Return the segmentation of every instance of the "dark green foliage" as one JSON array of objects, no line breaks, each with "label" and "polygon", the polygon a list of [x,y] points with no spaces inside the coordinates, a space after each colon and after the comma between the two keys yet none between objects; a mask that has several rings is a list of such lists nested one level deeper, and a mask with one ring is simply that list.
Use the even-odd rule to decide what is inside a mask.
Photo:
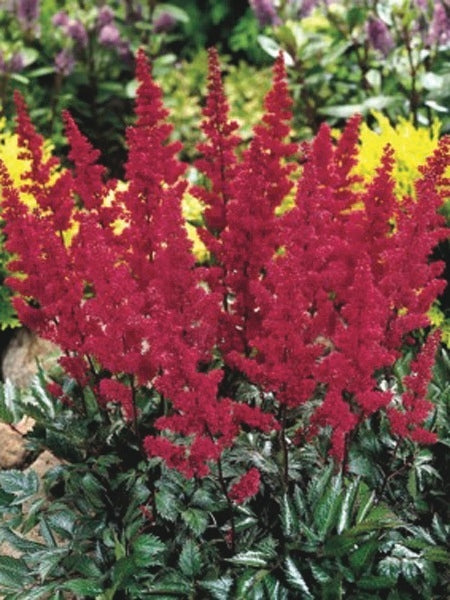
[{"label": "dark green foliage", "polygon": [[[1,387],[0,410],[7,421],[14,422],[23,414],[32,414],[37,423],[28,438],[31,449],[49,448],[64,461],[46,474],[41,484],[34,472],[6,471],[0,474],[0,540],[15,550],[20,558],[0,557],[0,593],[8,600],[58,598],[63,589],[78,598],[106,600],[168,598],[235,600],[260,599],[345,599],[406,600],[418,597],[446,600],[448,591],[450,525],[443,495],[449,483],[443,482],[439,444],[445,444],[448,425],[445,375],[449,360],[445,351],[438,362],[433,390],[436,406],[436,422],[443,441],[427,451],[405,441],[399,444],[390,437],[385,423],[375,415],[353,441],[346,468],[338,471],[326,457],[326,447],[320,443],[288,448],[288,465],[283,463],[279,435],[243,434],[235,448],[225,455],[221,465],[225,481],[233,482],[244,467],[256,466],[262,474],[260,493],[251,501],[230,507],[222,490],[218,471],[201,480],[188,479],[141,455],[138,441],[159,409],[158,398],[139,398],[141,406],[147,405],[139,420],[137,436],[116,411],[99,408],[89,389],[81,390],[68,380],[63,385],[70,402],[53,400],[46,391],[44,374],[40,373],[28,394],[16,392],[10,385]],[[241,397],[254,397],[254,389],[242,380],[239,385]],[[39,541],[29,539],[31,531],[39,531]]]}]

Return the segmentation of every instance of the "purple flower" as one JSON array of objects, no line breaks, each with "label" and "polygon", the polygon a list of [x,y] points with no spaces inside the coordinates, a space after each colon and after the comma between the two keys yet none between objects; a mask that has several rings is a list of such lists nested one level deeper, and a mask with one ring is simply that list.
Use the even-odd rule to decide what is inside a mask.
[{"label": "purple flower", "polygon": [[272,0],[249,0],[250,6],[259,22],[260,26],[272,25],[279,25],[281,21],[277,14]]},{"label": "purple flower", "polygon": [[10,72],[12,72],[16,73],[20,71],[24,68],[24,63],[22,54],[19,52],[15,52],[12,56],[9,61],[9,66]]},{"label": "purple flower", "polygon": [[64,29],[69,36],[78,44],[83,47],[87,47],[88,37],[87,32],[83,24],[79,20],[75,19],[70,19]]},{"label": "purple flower", "polygon": [[56,56],[54,60],[55,67],[57,72],[65,76],[69,75],[72,72],[75,65],[75,60],[71,50],[67,49],[62,49]]},{"label": "purple flower", "polygon": [[165,11],[161,11],[155,16],[153,20],[153,31],[156,33],[161,33],[170,31],[176,24],[176,19],[169,13]]},{"label": "purple flower", "polygon": [[16,15],[22,27],[26,29],[32,28],[35,24],[39,16],[39,12],[40,8],[39,4],[39,0],[17,0],[16,5]]},{"label": "purple flower", "polygon": [[60,12],[55,13],[52,18],[51,20],[53,25],[63,27],[67,26],[67,25],[69,21],[69,17],[67,13],[63,11],[58,11]]},{"label": "purple flower", "polygon": [[120,32],[114,24],[107,24],[101,28],[99,34],[98,39],[101,44],[105,46],[117,46],[120,41]]},{"label": "purple flower", "polygon": [[370,17],[367,23],[366,28],[369,42],[373,48],[381,52],[385,56],[387,56],[394,46],[394,42],[387,26],[380,18]]},{"label": "purple flower", "polygon": [[4,74],[8,73],[16,73],[22,70],[24,65],[23,62],[23,58],[20,52],[16,52],[7,59],[0,53],[0,73]]},{"label": "purple flower", "polygon": [[97,24],[100,29],[104,27],[113,23],[114,19],[114,12],[110,7],[105,5],[101,7],[98,13],[97,20]]},{"label": "purple flower", "polygon": [[430,25],[428,41],[432,45],[445,45],[449,43],[450,39],[450,20],[444,7],[441,2],[436,2],[434,6],[433,18]]}]

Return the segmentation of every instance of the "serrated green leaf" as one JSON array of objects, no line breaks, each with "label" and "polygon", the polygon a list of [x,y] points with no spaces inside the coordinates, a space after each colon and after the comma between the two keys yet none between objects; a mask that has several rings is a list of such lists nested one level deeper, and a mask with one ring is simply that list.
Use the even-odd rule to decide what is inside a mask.
[{"label": "serrated green leaf", "polygon": [[378,565],[378,570],[380,574],[389,579],[396,581],[401,573],[401,560],[395,557],[389,556],[380,561]]},{"label": "serrated green leaf", "polygon": [[288,498],[287,494],[283,494],[281,503],[281,507],[280,516],[283,529],[283,532],[286,537],[290,537],[296,535],[298,532],[299,519],[295,509]]},{"label": "serrated green leaf", "polygon": [[381,576],[373,575],[369,575],[360,578],[357,582],[357,586],[362,589],[367,590],[373,590],[373,591],[392,588],[391,587],[395,584],[395,580],[385,576],[379,575]]},{"label": "serrated green leaf", "polygon": [[46,517],[48,526],[60,536],[66,539],[72,539],[74,534],[78,517],[77,514],[69,509],[63,509],[53,512],[49,512]]},{"label": "serrated green leaf", "polygon": [[358,497],[358,501],[359,505],[358,512],[356,518],[356,524],[361,523],[366,517],[369,512],[372,508],[374,504],[376,497],[375,491],[370,492],[366,486],[361,485],[359,490]]},{"label": "serrated green leaf", "polygon": [[22,589],[33,579],[24,560],[20,558],[16,558],[9,556],[0,556],[0,590],[2,587],[18,590]]},{"label": "serrated green leaf", "polygon": [[166,548],[165,544],[158,538],[154,535],[150,534],[142,534],[133,542],[132,549],[134,559],[137,565],[143,567],[153,564],[154,565],[163,564],[161,560],[161,555],[165,552]]},{"label": "serrated green leaf", "polygon": [[317,504],[314,511],[314,518],[315,528],[322,539],[331,531],[336,524],[337,519],[341,505],[342,499],[340,494],[342,487],[342,475],[340,474],[331,480],[330,484]]},{"label": "serrated green leaf", "polygon": [[97,582],[93,580],[89,579],[80,578],[76,578],[63,583],[63,589],[82,596],[95,596],[102,593],[103,589],[101,585]]},{"label": "serrated green leaf", "polygon": [[338,575],[329,581],[323,584],[321,590],[321,600],[344,600],[343,591],[343,587],[342,576]]},{"label": "serrated green leaf", "polygon": [[192,540],[187,540],[182,549],[179,559],[178,564],[182,572],[186,577],[193,578],[198,575],[202,567],[202,560],[199,548]]},{"label": "serrated green leaf", "polygon": [[7,527],[0,527],[0,541],[5,542],[9,545],[16,550],[20,552],[27,553],[31,553],[42,550],[46,547],[42,544],[28,539],[15,533],[11,528]]},{"label": "serrated green leaf", "polygon": [[48,549],[35,553],[28,559],[30,564],[31,565],[35,565],[34,570],[39,576],[41,582],[44,582],[48,575],[58,566],[68,553],[68,548],[56,548],[54,549]]},{"label": "serrated green leaf", "polygon": [[218,579],[210,581],[205,581],[200,583],[200,586],[208,591],[211,595],[214,600],[230,600],[230,594],[233,583],[232,578],[228,576],[224,576]]},{"label": "serrated green leaf", "polygon": [[332,576],[323,569],[320,565],[313,561],[309,561],[309,567],[314,578],[317,582],[323,585],[328,583],[332,580]]},{"label": "serrated green leaf", "polygon": [[286,578],[287,582],[296,590],[301,591],[301,598],[305,598],[309,600],[315,600],[311,593],[308,586],[301,573],[297,566],[291,557],[287,557],[284,563],[284,571]]},{"label": "serrated green leaf", "polygon": [[450,531],[450,527],[446,527],[437,513],[434,513],[432,521],[432,530],[438,539],[440,541],[444,543],[448,542]]},{"label": "serrated green leaf", "polygon": [[173,597],[174,595],[182,598],[186,597],[190,594],[192,586],[182,577],[178,571],[174,572],[170,572],[165,574],[155,583],[148,587],[151,594],[151,596],[155,598],[162,598],[166,595]]},{"label": "serrated green leaf", "polygon": [[359,479],[357,479],[349,484],[346,490],[344,498],[341,505],[340,512],[337,523],[337,533],[339,534],[343,532],[350,524],[355,504],[356,499],[359,489],[360,484]]},{"label": "serrated green leaf", "polygon": [[228,560],[234,564],[252,567],[267,567],[271,559],[272,555],[261,551],[257,551],[249,550],[251,551],[242,552],[229,559]]},{"label": "serrated green leaf", "polygon": [[355,551],[351,553],[349,557],[349,561],[354,570],[360,572],[368,565],[372,558],[376,553],[379,547],[379,544],[377,540],[371,540],[361,544]]},{"label": "serrated green leaf", "polygon": [[33,470],[23,471],[15,470],[11,469],[11,470],[0,472],[0,486],[4,492],[14,495],[15,499],[12,501],[11,505],[21,504],[25,501],[29,499],[37,493],[39,489],[39,479],[37,475]]},{"label": "serrated green leaf", "polygon": [[176,520],[180,511],[180,506],[176,497],[163,488],[156,493],[155,498],[156,508],[159,516],[166,520],[172,522]]},{"label": "serrated green leaf", "polygon": [[237,583],[236,592],[236,600],[246,600],[254,586],[256,577],[258,572],[254,573],[256,572],[252,569],[252,570],[247,569],[238,579]]},{"label": "serrated green leaf", "polygon": [[188,526],[195,535],[200,536],[204,532],[208,525],[209,518],[208,514],[204,511],[200,509],[196,508],[188,508],[187,510],[182,512],[181,515],[183,519]]},{"label": "serrated green leaf", "polygon": [[18,423],[24,415],[24,412],[22,406],[22,392],[12,384],[11,380],[7,379],[5,383],[0,383],[0,402],[5,418],[0,417],[0,419],[7,423]]}]

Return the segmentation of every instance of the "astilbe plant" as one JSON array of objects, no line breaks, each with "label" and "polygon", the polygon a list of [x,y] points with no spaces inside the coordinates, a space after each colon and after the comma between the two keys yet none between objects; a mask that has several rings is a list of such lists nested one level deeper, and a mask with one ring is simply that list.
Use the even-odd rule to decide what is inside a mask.
[{"label": "astilbe plant", "polygon": [[[328,454],[358,474],[355,447],[387,443],[393,465],[401,474],[399,444],[433,443],[437,435],[426,427],[433,405],[426,397],[439,332],[428,334],[427,310],[445,283],[438,279],[442,264],[428,260],[434,245],[447,234],[437,210],[448,193],[449,138],[443,138],[421,171],[413,198],[396,199],[392,175],[393,151],[387,147],[374,177],[367,183],[356,175],[359,117],[352,118],[336,145],[326,125],[312,142],[301,146],[290,141],[291,106],[282,58],[275,62],[273,85],[265,100],[265,114],[244,152],[229,114],[216,51],[210,50],[209,94],[205,105],[197,184],[188,191],[206,207],[198,233],[208,251],[209,261],[196,264],[182,214],[182,201],[188,187],[163,103],[142,50],[137,55],[136,123],[127,130],[128,157],[124,183],[108,179],[95,151],[68,113],[63,114],[73,168],[64,169],[44,152],[43,140],[32,126],[21,97],[17,94],[17,130],[22,156],[29,166],[23,185],[15,185],[3,162],[0,167],[7,248],[14,256],[8,282],[17,294],[15,305],[21,322],[61,347],[60,363],[67,375],[62,384],[34,389],[35,399],[27,405],[39,424],[31,436],[76,464],[64,478],[65,495],[39,519],[49,545],[48,563],[41,567],[42,547],[27,546],[5,524],[0,537],[21,548],[28,563],[0,560],[0,569],[31,570],[51,591],[60,577],[68,591],[112,600],[117,590],[127,590],[127,598],[175,595],[182,597],[251,598],[250,588],[265,587],[262,597],[285,598],[300,591],[307,599],[338,588],[351,593],[390,587],[397,581],[385,562],[409,543],[410,527],[403,537],[396,530],[404,526],[384,505],[376,506],[390,492],[388,467],[383,480],[374,466],[375,491],[324,466]],[[34,479],[13,474],[0,478],[0,511],[10,499],[16,508],[37,490]],[[426,593],[433,589],[433,562],[449,558],[440,551],[417,557],[414,568],[427,573]],[[0,413],[11,423],[15,414],[6,389],[0,388]],[[69,543],[57,552],[47,528],[51,526]],[[38,500],[24,528],[29,530],[46,508]],[[75,573],[101,579],[104,593],[89,580],[66,579]],[[88,568],[74,542],[76,535],[94,563]],[[24,191],[36,200],[30,207],[21,200]],[[199,583],[202,566],[208,564],[206,581]],[[296,564],[307,564],[306,581]],[[439,541],[445,538],[444,528],[437,522]],[[296,197],[292,208],[286,211],[286,199]],[[343,566],[343,554],[350,554],[350,566]],[[10,579],[11,598],[19,598]]]},{"label": "astilbe plant", "polygon": [[[91,385],[101,405],[117,401],[130,423],[137,420],[136,392],[141,386],[154,389],[171,408],[153,422],[154,432],[142,441],[149,456],[159,456],[188,476],[205,475],[245,425],[267,431],[285,428],[297,409],[314,397],[321,399],[304,434],[311,437],[324,427],[331,428],[331,453],[341,462],[350,433],[369,415],[388,407],[394,433],[430,442],[435,438],[421,427],[432,405],[424,399],[435,344],[433,336],[416,359],[406,406],[391,408],[392,393],[378,387],[379,375],[387,376],[415,330],[428,326],[426,312],[445,283],[437,278],[442,264],[427,260],[435,244],[446,234],[437,211],[448,186],[444,174],[449,159],[450,141],[444,137],[416,183],[416,197],[395,201],[392,150],[388,148],[372,181],[364,187],[351,172],[356,163],[359,119],[354,116],[335,147],[326,124],[312,143],[301,148],[288,141],[291,104],[281,55],[274,65],[274,84],[265,101],[265,114],[247,150],[238,159],[236,125],[228,120],[228,107],[223,92],[217,55],[210,51],[209,91],[203,128],[208,140],[198,148],[204,155],[196,164],[208,183],[191,191],[206,204],[205,225],[199,232],[212,257],[211,264],[197,269],[185,231],[180,206],[187,184],[181,179],[185,167],[175,158],[180,144],[167,142],[171,130],[158,86],[152,81],[143,51],[137,56],[137,121],[127,132],[126,189],[115,192],[115,203],[104,202],[117,182],[107,181],[97,155],[67,112],[64,116],[74,167],[55,179],[56,158],[45,159],[42,138],[35,132],[20,96],[16,94],[18,134],[23,156],[31,162],[25,191],[34,195],[38,207],[29,211],[2,165],[2,180],[8,249],[17,256],[10,267],[21,274],[8,282],[20,295],[15,304],[21,321],[62,348],[61,365],[82,385]],[[271,414],[235,400],[229,377],[241,371],[266,394],[272,395],[278,408]],[[280,217],[275,212],[294,186],[293,174],[299,171],[299,154],[303,168],[297,182],[295,207]],[[119,218],[124,225],[119,232],[114,226]]]}]

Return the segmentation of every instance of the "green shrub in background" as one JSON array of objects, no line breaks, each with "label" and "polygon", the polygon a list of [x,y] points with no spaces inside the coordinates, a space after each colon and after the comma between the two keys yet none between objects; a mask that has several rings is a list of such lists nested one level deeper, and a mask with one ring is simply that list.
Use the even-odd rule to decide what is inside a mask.
[{"label": "green shrub in background", "polygon": [[355,112],[367,114],[373,109],[386,111],[392,119],[400,115],[412,117],[414,124],[430,125],[437,114],[443,121],[445,132],[450,128],[448,116],[450,65],[450,22],[447,3],[440,0],[392,0],[360,2],[321,2],[313,0],[306,2],[275,2],[271,0],[250,0],[261,27],[260,44],[268,54],[275,56],[280,48],[284,50],[295,92],[299,125],[303,125],[305,132],[316,132],[319,123],[326,119],[338,123]]}]

